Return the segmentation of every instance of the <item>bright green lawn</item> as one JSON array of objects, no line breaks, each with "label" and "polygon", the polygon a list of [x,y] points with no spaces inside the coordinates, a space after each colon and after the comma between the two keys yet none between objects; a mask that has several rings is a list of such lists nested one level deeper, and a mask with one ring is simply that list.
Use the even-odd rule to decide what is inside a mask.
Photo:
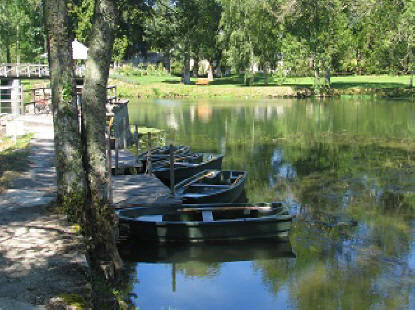
[{"label": "bright green lawn", "polygon": [[[116,84],[120,97],[137,98],[166,97],[238,97],[272,97],[297,96],[298,91],[304,92],[305,89],[312,88],[314,78],[308,77],[286,78],[282,81],[273,80],[271,76],[268,77],[268,85],[264,85],[263,75],[257,74],[252,85],[248,87],[244,85],[243,75],[234,75],[227,77],[217,78],[207,86],[199,86],[195,85],[196,78],[191,78],[191,85],[184,85],[180,83],[180,77],[167,75],[159,76],[129,76],[111,75],[111,84]],[[331,82],[331,86],[335,94],[366,94],[381,93],[383,89],[387,89],[389,93],[392,88],[397,90],[407,88],[409,84],[410,75],[398,76],[380,75],[356,76],[352,75],[350,76],[332,77]],[[400,96],[398,93],[393,96]]]},{"label": "bright green lawn", "polygon": [[[395,76],[385,75],[366,75],[360,76],[353,75],[349,76],[333,77],[331,79],[332,87],[341,89],[348,88],[397,88],[408,87],[410,76],[408,75]],[[140,85],[146,85],[162,83],[165,84],[180,84],[180,77],[167,75],[163,76],[127,76],[111,75],[112,78],[128,83]],[[233,75],[232,76],[220,78],[216,78],[210,85],[219,86],[244,86],[243,76]],[[314,77],[290,77],[285,79],[278,86],[301,86],[310,87],[313,85]],[[263,76],[262,74],[256,74],[253,86],[265,86]],[[277,83],[271,76],[268,76],[268,86],[277,86]],[[192,85],[194,84],[197,78],[191,78]]]}]

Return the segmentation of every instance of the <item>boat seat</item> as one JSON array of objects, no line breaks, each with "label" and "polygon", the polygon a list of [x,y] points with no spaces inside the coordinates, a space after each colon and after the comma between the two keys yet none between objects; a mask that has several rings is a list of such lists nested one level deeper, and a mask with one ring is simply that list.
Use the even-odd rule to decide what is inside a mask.
[{"label": "boat seat", "polygon": [[210,222],[214,221],[212,211],[202,211],[202,214],[203,222]]}]

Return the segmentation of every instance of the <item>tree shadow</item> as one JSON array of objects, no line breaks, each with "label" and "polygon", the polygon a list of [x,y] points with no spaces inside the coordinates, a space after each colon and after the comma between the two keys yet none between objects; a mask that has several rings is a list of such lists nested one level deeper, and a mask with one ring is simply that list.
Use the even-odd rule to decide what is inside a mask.
[{"label": "tree shadow", "polygon": [[76,294],[80,300],[87,300],[89,295],[88,280],[88,267],[80,254],[83,248],[81,237],[72,232],[64,217],[47,211],[45,207],[34,207],[30,208],[19,208],[9,211],[2,211],[0,219],[0,237],[2,241],[0,245],[0,298],[6,298],[37,305],[46,305],[51,297]]}]

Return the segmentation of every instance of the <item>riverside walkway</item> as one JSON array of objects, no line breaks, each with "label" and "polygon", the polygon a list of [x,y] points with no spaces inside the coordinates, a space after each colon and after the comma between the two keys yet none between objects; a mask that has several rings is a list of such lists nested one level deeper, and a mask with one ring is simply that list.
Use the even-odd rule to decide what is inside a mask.
[{"label": "riverside walkway", "polygon": [[54,151],[52,123],[43,117],[31,118],[26,117],[26,122],[19,120],[26,126],[25,130],[34,132],[36,136],[30,141],[29,169],[11,183],[7,191],[0,196],[0,310],[21,309],[56,309],[67,304],[61,297],[65,294],[74,294],[88,298],[90,291],[90,286],[88,282],[88,267],[81,238],[67,221],[65,216],[57,214],[55,210],[56,190],[56,175],[54,165]]},{"label": "riverside walkway", "polygon": [[[20,309],[63,309],[58,307],[66,303],[58,296],[73,294],[89,299],[91,286],[88,282],[89,270],[81,237],[67,221],[65,216],[57,214],[55,210],[56,192],[56,174],[54,160],[53,125],[51,116],[25,115],[15,119],[11,127],[19,131],[18,134],[33,132],[35,137],[30,141],[29,169],[11,183],[7,191],[0,195],[0,310]],[[141,175],[113,176],[113,200],[118,206],[145,204],[176,204],[177,200],[170,198],[168,188],[153,176]]]}]

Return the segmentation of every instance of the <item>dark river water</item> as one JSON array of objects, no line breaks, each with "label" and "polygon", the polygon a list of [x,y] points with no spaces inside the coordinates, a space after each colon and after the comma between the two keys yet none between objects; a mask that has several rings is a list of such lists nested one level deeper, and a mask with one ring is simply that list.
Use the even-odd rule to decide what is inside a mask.
[{"label": "dark river water", "polygon": [[133,255],[125,258],[130,271],[121,291],[130,294],[131,303],[142,309],[415,309],[415,106],[413,102],[401,100],[346,99],[320,100],[252,100],[226,101],[208,100],[192,101],[160,100],[129,103],[130,123],[165,130],[163,142],[190,145],[194,151],[219,152],[225,154],[223,169],[247,170],[246,196],[250,202],[284,200],[290,207],[290,212],[296,216],[290,235],[290,242],[283,245],[273,242],[232,245],[202,246],[149,249],[138,246],[129,249]]}]

